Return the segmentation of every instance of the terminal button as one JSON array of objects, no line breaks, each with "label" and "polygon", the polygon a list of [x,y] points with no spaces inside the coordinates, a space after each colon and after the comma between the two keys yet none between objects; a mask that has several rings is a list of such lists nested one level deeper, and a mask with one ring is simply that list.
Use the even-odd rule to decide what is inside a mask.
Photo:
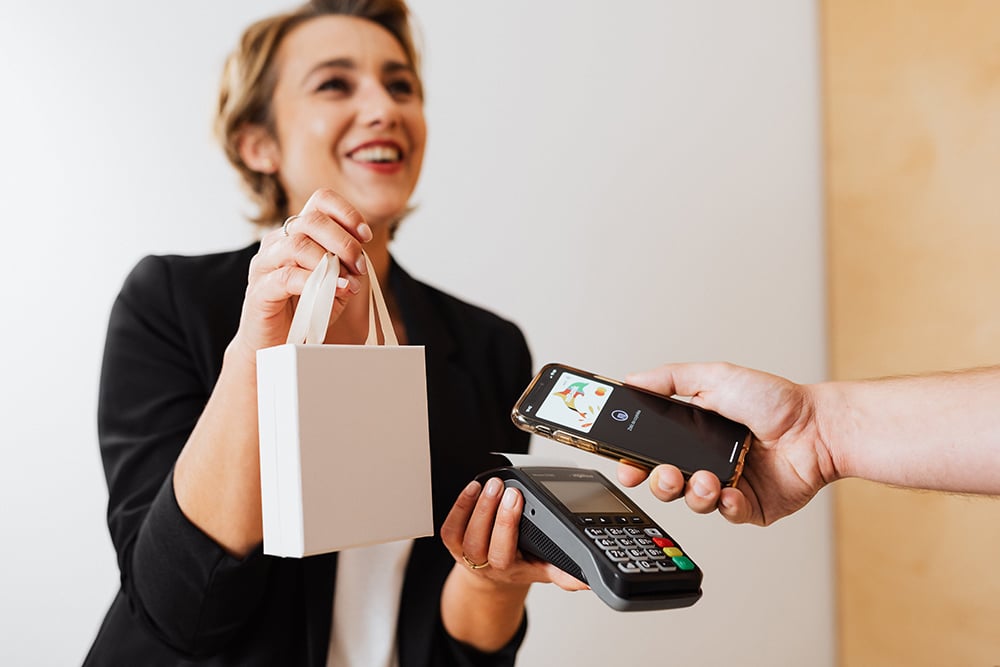
[{"label": "terminal button", "polygon": [[672,559],[675,564],[682,570],[693,570],[695,566],[692,561],[685,556],[680,556],[678,557],[673,557]]}]

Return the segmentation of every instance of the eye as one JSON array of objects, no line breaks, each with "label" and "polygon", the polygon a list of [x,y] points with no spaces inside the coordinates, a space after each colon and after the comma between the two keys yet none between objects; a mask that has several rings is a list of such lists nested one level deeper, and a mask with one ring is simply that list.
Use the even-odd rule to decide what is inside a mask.
[{"label": "eye", "polygon": [[415,84],[410,80],[401,78],[389,81],[386,85],[387,91],[393,96],[398,98],[403,97],[403,98],[408,97],[414,94],[416,89]]},{"label": "eye", "polygon": [[317,92],[323,91],[346,92],[350,91],[350,84],[344,77],[332,77],[322,82],[317,88]]}]

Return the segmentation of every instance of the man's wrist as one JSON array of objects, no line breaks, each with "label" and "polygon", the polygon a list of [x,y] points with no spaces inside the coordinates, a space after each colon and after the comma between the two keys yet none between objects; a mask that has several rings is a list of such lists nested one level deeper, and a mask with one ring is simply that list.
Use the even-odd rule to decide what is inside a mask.
[{"label": "man's wrist", "polygon": [[829,462],[826,466],[820,466],[826,484],[855,475],[853,467],[854,463],[851,451],[842,445],[851,439],[842,437],[845,429],[850,427],[853,416],[850,410],[847,396],[844,392],[844,382],[825,382],[803,387],[809,396],[812,436],[819,460]]}]

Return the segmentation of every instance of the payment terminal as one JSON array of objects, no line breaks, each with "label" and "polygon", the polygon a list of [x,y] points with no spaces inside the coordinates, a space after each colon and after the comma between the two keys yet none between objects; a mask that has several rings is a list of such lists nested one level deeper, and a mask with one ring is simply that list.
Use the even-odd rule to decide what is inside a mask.
[{"label": "payment terminal", "polygon": [[477,478],[483,485],[490,477],[499,477],[507,487],[518,488],[524,499],[518,546],[522,552],[551,563],[585,583],[609,606],[620,611],[640,611],[678,608],[693,605],[701,596],[702,572],[677,543],[611,482],[597,470],[546,466],[530,467],[508,466],[487,471]]}]

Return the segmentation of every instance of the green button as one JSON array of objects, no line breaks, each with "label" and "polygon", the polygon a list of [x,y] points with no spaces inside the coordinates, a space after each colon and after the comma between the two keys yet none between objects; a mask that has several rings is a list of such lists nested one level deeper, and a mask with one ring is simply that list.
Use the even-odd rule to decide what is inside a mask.
[{"label": "green button", "polygon": [[673,562],[682,570],[693,570],[695,567],[694,563],[688,558],[685,556],[672,557]]}]

